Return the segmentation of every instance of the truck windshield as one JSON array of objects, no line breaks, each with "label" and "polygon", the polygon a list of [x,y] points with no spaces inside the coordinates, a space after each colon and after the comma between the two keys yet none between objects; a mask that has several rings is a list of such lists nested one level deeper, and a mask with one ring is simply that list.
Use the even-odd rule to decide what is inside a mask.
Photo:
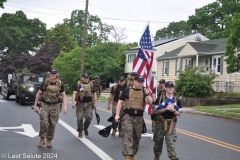
[{"label": "truck windshield", "polygon": [[24,75],[23,78],[23,82],[43,82],[43,77],[40,77],[36,75]]}]

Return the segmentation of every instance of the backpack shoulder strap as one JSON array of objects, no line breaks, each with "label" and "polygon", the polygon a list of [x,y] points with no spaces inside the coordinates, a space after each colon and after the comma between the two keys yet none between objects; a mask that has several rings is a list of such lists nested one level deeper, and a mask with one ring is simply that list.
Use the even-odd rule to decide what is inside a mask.
[{"label": "backpack shoulder strap", "polygon": [[81,81],[78,81],[77,86],[78,91],[79,90],[81,86]]},{"label": "backpack shoulder strap", "polygon": [[113,92],[115,95],[116,88],[118,84],[118,83],[114,85],[114,90],[113,91],[115,92]]}]

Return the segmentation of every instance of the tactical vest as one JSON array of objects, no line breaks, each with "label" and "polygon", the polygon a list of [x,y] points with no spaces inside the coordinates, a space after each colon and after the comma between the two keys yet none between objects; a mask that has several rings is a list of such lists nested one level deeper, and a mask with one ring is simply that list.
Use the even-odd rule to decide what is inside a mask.
[{"label": "tactical vest", "polygon": [[[80,98],[80,102],[81,101],[85,99],[83,98],[92,97],[93,83],[91,81],[88,83],[83,83],[80,81],[78,81],[78,88],[77,86],[78,90],[77,95],[75,100],[78,101],[78,97]],[[80,88],[84,88],[84,89],[80,91]]]},{"label": "tactical vest", "polygon": [[129,99],[127,99],[125,100],[125,104],[123,108],[126,109],[131,109],[142,110],[143,112],[144,108],[144,104],[143,97],[144,99],[143,91],[141,90],[135,90],[131,88],[129,88]]},{"label": "tactical vest", "polygon": [[62,83],[61,82],[58,78],[56,81],[56,84],[55,85],[51,85],[50,82],[51,81],[47,78],[44,83],[43,88],[43,94],[42,98],[45,102],[52,103],[62,103],[58,101],[61,99],[61,96],[60,92]]}]

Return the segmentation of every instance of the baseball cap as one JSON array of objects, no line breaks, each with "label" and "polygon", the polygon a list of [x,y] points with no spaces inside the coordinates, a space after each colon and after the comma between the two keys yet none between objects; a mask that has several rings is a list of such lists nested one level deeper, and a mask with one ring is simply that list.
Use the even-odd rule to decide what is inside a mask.
[{"label": "baseball cap", "polygon": [[164,79],[160,79],[158,82],[162,84],[165,84],[165,80]]},{"label": "baseball cap", "polygon": [[125,77],[121,76],[120,75],[119,81],[123,82],[125,79]]},{"label": "baseball cap", "polygon": [[144,81],[144,80],[143,76],[139,75],[136,75],[134,78],[134,80],[139,81]]},{"label": "baseball cap", "polygon": [[87,73],[83,73],[82,76],[82,77],[87,78],[89,78]]},{"label": "baseball cap", "polygon": [[135,76],[139,74],[135,73],[137,72],[133,72],[132,71],[131,76]]},{"label": "baseball cap", "polygon": [[171,81],[169,81],[165,83],[165,87],[174,87],[174,83]]},{"label": "baseball cap", "polygon": [[54,69],[53,69],[49,72],[52,74],[57,74],[57,71]]}]

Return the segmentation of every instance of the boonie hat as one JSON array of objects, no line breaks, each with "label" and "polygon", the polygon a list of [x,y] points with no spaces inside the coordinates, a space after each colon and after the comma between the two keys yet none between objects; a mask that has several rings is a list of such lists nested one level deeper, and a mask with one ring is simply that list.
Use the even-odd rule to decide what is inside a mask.
[{"label": "boonie hat", "polygon": [[168,81],[167,83],[166,81],[165,87],[174,87],[174,83],[172,81]]},{"label": "boonie hat", "polygon": [[143,76],[139,75],[136,75],[134,78],[134,80],[139,81],[144,81],[144,80]]},{"label": "boonie hat", "polygon": [[57,71],[54,69],[53,69],[49,72],[52,74],[57,74]]},{"label": "boonie hat", "polygon": [[121,76],[120,75],[119,81],[123,82],[125,79],[125,77]]},{"label": "boonie hat", "polygon": [[97,75],[93,78],[98,79],[99,79],[99,76]]},{"label": "boonie hat", "polygon": [[158,82],[162,84],[165,84],[165,80],[164,79],[160,79]]},{"label": "boonie hat", "polygon": [[89,78],[87,73],[83,73],[82,76],[82,77],[87,78]]}]

